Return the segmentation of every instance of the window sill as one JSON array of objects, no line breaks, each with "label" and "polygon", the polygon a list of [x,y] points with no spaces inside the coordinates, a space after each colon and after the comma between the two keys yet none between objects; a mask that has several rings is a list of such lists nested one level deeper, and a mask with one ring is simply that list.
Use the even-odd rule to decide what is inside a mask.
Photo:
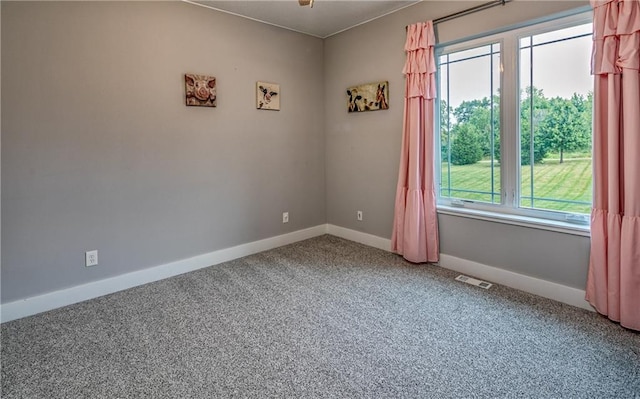
[{"label": "window sill", "polygon": [[493,212],[482,210],[454,207],[443,205],[437,205],[437,213],[442,214],[470,218],[474,219],[506,224],[557,232],[579,236],[590,237],[590,227],[587,225],[578,225],[570,223],[545,219]]}]

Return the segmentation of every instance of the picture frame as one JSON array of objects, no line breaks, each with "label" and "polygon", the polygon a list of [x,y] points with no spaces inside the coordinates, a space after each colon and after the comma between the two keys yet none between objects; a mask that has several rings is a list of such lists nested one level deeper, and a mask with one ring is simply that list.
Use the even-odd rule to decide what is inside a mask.
[{"label": "picture frame", "polygon": [[258,81],[256,84],[256,108],[263,110],[271,110],[280,111],[280,85],[276,83],[271,83]]},{"label": "picture frame", "polygon": [[388,101],[389,97],[389,85],[388,81],[379,81],[381,82],[368,83],[350,87],[346,89],[347,97],[347,110],[349,113],[354,112],[359,112],[381,110],[385,110],[389,109],[389,105]]},{"label": "picture frame", "polygon": [[208,75],[190,74],[185,74],[185,102],[187,106],[217,107],[217,97],[216,78]]}]

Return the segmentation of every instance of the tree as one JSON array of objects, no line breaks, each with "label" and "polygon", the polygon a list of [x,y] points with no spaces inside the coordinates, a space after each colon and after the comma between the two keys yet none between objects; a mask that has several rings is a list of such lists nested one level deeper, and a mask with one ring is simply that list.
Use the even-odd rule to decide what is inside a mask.
[{"label": "tree", "polygon": [[[531,134],[521,132],[521,143],[520,141],[521,149],[520,155],[521,157],[521,165],[525,166],[531,164]],[[533,163],[542,163],[547,154],[547,148],[543,145],[543,141],[539,134],[534,133],[533,136],[534,141],[533,144]]]},{"label": "tree", "polygon": [[472,126],[481,149],[483,157],[492,157],[500,161],[500,96],[494,95],[492,99],[485,97],[480,100],[471,100],[463,101],[453,112],[456,122],[455,126],[460,127],[468,125]]},{"label": "tree", "polygon": [[[542,90],[531,86],[522,91],[520,106],[520,165],[543,162],[549,151],[558,151],[562,162],[564,162],[564,151],[584,150],[589,148],[591,137],[591,125],[593,94],[589,93],[586,97],[574,94],[571,99],[563,99],[559,97],[551,99],[546,98]],[[500,98],[497,94],[489,98],[466,100],[453,110],[445,101],[441,101],[440,108],[442,160],[448,160],[450,145],[451,163],[458,165],[464,165],[474,163],[486,156],[500,162]]]},{"label": "tree", "polygon": [[463,101],[453,112],[458,126],[469,124],[475,128],[482,151],[484,157],[491,157],[493,154],[494,159],[500,160],[500,104],[498,95],[493,95],[492,101],[486,97],[480,100]]},{"label": "tree", "polygon": [[564,163],[564,151],[570,151],[583,150],[589,148],[591,141],[591,127],[586,122],[585,113],[587,113],[584,96],[574,94],[571,99],[564,99],[560,97],[556,97],[550,100],[550,111],[540,125],[540,133],[544,147],[551,150],[560,152],[560,163]]},{"label": "tree", "polygon": [[476,99],[472,100],[466,100],[461,103],[453,112],[456,119],[457,123],[463,123],[470,122],[475,113],[479,110],[489,109],[489,101],[486,97],[480,100]]},{"label": "tree", "polygon": [[479,138],[479,135],[476,127],[471,124],[470,123],[456,125],[452,130],[453,139],[451,145],[451,162],[455,165],[464,165],[473,164],[481,160],[483,156],[483,153]]},{"label": "tree", "polygon": [[531,138],[533,135],[533,162],[538,163],[542,162],[548,150],[540,136],[540,125],[550,110],[550,105],[549,101],[544,95],[543,90],[530,86],[525,89],[525,94],[522,98],[520,105],[520,133],[521,155],[521,165],[529,165],[531,162]]},{"label": "tree", "polygon": [[583,117],[585,125],[588,127],[590,134],[592,137],[593,119],[593,91],[589,91],[586,98],[584,102],[584,106]]},{"label": "tree", "polygon": [[452,110],[445,100],[440,100],[440,136],[441,158],[442,161],[448,160],[448,156],[450,135],[450,126],[453,122],[450,117]]}]

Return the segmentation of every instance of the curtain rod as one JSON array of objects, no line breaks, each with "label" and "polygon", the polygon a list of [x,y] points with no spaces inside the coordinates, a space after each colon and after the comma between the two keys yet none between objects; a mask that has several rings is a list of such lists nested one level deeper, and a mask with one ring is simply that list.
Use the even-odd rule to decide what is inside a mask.
[{"label": "curtain rod", "polygon": [[[513,0],[495,0],[488,2],[457,12],[433,20],[433,25],[444,22],[460,17],[497,6],[500,5],[504,5]],[[408,26],[404,27],[408,29]]]}]

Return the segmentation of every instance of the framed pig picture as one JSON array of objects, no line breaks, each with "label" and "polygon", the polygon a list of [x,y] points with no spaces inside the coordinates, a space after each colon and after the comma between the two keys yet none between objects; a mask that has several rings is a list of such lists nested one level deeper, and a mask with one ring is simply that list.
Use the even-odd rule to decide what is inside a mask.
[{"label": "framed pig picture", "polygon": [[279,84],[262,82],[257,82],[256,87],[256,105],[257,109],[270,110],[280,110],[280,89]]},{"label": "framed pig picture", "polygon": [[212,76],[192,74],[185,74],[185,83],[186,105],[189,106],[217,107],[216,78]]}]

